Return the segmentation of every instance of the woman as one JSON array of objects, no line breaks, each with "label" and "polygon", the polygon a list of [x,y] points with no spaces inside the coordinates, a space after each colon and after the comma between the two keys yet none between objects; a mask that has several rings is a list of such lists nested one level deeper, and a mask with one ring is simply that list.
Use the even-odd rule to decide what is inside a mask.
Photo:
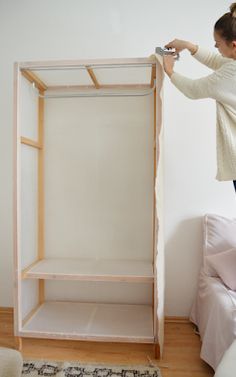
[{"label": "woman", "polygon": [[[223,181],[232,180],[236,192],[236,3],[233,3],[230,8],[230,12],[223,15],[216,23],[214,27],[214,32],[215,46],[221,54],[211,53],[200,47],[187,41],[175,39],[164,47],[176,50],[172,57],[169,55],[164,57],[164,69],[166,73],[170,78],[172,83],[185,95],[191,99],[212,98],[216,100],[217,114],[217,174],[216,179]],[[211,75],[195,80],[190,79],[174,71],[174,55],[185,49],[189,50],[193,57],[210,68],[215,71]]]}]

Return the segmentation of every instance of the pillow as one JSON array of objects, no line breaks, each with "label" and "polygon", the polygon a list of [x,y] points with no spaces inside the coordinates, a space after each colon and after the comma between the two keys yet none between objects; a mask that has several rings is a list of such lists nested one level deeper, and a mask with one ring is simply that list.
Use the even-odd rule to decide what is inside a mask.
[{"label": "pillow", "polygon": [[216,273],[221,279],[227,287],[228,287],[232,290],[236,291],[236,248],[232,248],[232,249],[215,254],[207,256],[206,257],[206,264],[213,268]]},{"label": "pillow", "polygon": [[236,219],[234,218],[232,219],[217,215],[213,214],[208,214],[204,216],[203,227],[203,243],[204,265],[204,271],[207,275],[211,276],[215,276],[215,272],[210,266],[205,263],[205,256],[211,255],[223,252],[232,248],[236,248]]}]

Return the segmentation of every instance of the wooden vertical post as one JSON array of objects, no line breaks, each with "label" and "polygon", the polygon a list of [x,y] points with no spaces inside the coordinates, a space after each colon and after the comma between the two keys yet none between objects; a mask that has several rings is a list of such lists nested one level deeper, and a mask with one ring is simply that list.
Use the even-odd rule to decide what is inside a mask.
[{"label": "wooden vertical post", "polygon": [[22,338],[20,337],[15,337],[15,349],[16,349],[21,352],[22,350]]},{"label": "wooden vertical post", "polygon": [[[44,258],[44,98],[39,97],[38,102],[38,142],[41,146],[41,149],[38,150],[38,259],[41,260]],[[42,304],[44,301],[44,280],[39,279],[39,304]],[[39,89],[39,94],[43,95],[44,91]]]},{"label": "wooden vertical post", "polygon": [[156,174],[156,88],[154,91],[154,126],[153,139],[154,137],[153,144],[154,142],[153,149],[154,168],[153,183],[154,188],[153,193],[153,259],[155,263],[156,250],[155,249],[156,231],[155,227],[156,219],[156,199],[155,192]]},{"label": "wooden vertical post", "polygon": [[[157,112],[156,105],[156,89],[155,87],[153,98],[153,111],[154,115],[153,126],[153,168],[153,220],[153,263],[154,275],[153,298],[153,321],[154,343],[154,354],[155,358],[159,358],[159,347],[157,343],[158,342],[156,334],[157,334],[157,312],[156,314],[157,306],[157,287],[156,264],[156,230],[157,232],[156,225],[156,196],[155,192],[156,176],[156,157],[157,159],[156,149],[157,145],[156,140],[156,134],[157,136],[156,127],[157,117],[156,110]],[[156,81],[156,69],[152,71],[152,75],[153,85]]]},{"label": "wooden vertical post", "polygon": [[[153,92],[153,258],[154,264],[155,266],[156,252],[155,248],[156,244],[156,197],[155,193],[156,173],[156,157],[157,159],[156,150],[156,133],[157,135],[156,128],[157,119],[156,108],[156,87]],[[156,67],[154,68],[153,66],[152,71],[152,75],[151,79],[152,83],[151,82],[152,88],[156,81]],[[154,270],[155,272],[155,267]],[[153,294],[154,296],[154,291]]]},{"label": "wooden vertical post", "polygon": [[[164,251],[163,228],[163,219],[161,218],[163,205],[162,168],[161,164],[163,163],[162,158],[163,153],[161,149],[162,147],[161,142],[163,125],[162,118],[162,92],[164,75],[162,59],[156,61],[156,73],[155,107],[155,121],[156,125],[155,128],[156,150],[156,162],[155,166],[156,176],[155,178],[156,182],[156,188],[158,191],[158,197],[155,198],[155,239],[154,237],[155,246],[159,250],[155,250],[154,259],[154,329],[154,333],[156,348],[156,356],[160,355],[162,358],[164,341],[164,272],[162,268],[164,268]],[[157,182],[157,178],[161,180]],[[156,212],[160,210],[160,213]]]},{"label": "wooden vertical post", "polygon": [[22,326],[21,299],[21,266],[20,249],[21,245],[20,232],[21,225],[20,202],[21,193],[20,192],[20,146],[21,148],[20,139],[20,119],[19,115],[20,89],[20,75],[19,64],[15,63],[14,70],[14,119],[13,136],[14,140],[13,151],[14,155],[13,160],[14,165],[13,168],[13,185],[14,189],[13,198],[13,238],[14,260],[14,332],[16,344],[15,345],[17,349],[21,349],[21,337],[17,337]]}]

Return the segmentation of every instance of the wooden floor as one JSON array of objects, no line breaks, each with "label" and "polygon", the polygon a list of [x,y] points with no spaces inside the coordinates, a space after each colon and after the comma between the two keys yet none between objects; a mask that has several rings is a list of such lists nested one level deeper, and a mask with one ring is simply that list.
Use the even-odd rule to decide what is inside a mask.
[{"label": "wooden floor", "polygon": [[[213,370],[199,358],[200,348],[200,342],[199,338],[194,332],[193,326],[189,323],[181,323],[167,322],[165,328],[165,342],[164,355],[162,360],[154,360],[153,345],[129,344],[95,343],[89,342],[68,341],[29,339],[23,339],[23,348],[22,352],[24,359],[68,360],[77,360],[81,362],[116,364],[139,364],[148,365],[153,364],[159,366],[163,377],[209,377],[214,375]],[[0,310],[0,346],[13,348],[15,345],[15,339],[13,335],[13,317],[12,310]]]}]

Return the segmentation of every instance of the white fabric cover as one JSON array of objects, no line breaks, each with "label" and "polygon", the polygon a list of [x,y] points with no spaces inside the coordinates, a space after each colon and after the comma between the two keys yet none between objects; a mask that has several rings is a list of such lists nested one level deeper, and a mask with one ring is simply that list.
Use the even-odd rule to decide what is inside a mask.
[{"label": "white fabric cover", "polygon": [[215,269],[206,264],[207,259],[217,254],[236,247],[236,219],[231,219],[221,216],[213,214],[206,214],[203,219],[203,265],[200,272],[199,278],[198,289],[195,301],[190,314],[190,320],[198,326],[199,331],[202,342],[201,352],[200,357],[215,369],[226,351],[236,337],[236,292],[228,288],[217,275]]},{"label": "white fabric cover", "polygon": [[236,340],[234,340],[234,341],[229,348],[225,353],[219,365],[218,366],[215,374],[214,377],[235,377],[236,375]]},{"label": "white fabric cover", "polygon": [[21,354],[17,351],[12,349],[6,348],[0,348],[0,377],[20,377],[22,374],[23,360]]},{"label": "white fabric cover", "polygon": [[228,348],[236,337],[236,292],[229,289],[223,284],[219,278],[211,277],[206,275],[203,269],[200,272],[197,296],[192,309],[190,317],[190,320],[198,326],[202,343],[200,357],[215,369],[218,365],[224,353]]},{"label": "white fabric cover", "polygon": [[236,248],[232,248],[232,249],[215,254],[211,255],[205,257],[206,264],[215,270],[216,274],[216,276],[220,277],[221,279],[228,288],[236,291]]},{"label": "white fabric cover", "polygon": [[[225,251],[230,249],[236,247],[236,219],[231,219],[221,216],[213,214],[208,214],[204,216],[203,225],[203,257]],[[208,266],[205,262],[206,262],[204,257],[204,270],[207,275],[211,276],[215,276],[215,271]]]}]

